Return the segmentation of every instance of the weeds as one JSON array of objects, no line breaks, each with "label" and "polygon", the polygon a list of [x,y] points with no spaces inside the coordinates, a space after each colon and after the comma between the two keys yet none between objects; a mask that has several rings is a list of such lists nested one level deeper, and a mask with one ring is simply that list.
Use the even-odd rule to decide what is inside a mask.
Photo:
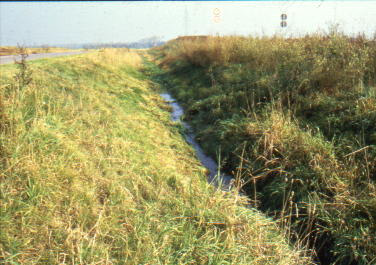
[{"label": "weeds", "polygon": [[19,50],[18,54],[22,57],[20,61],[14,61],[17,66],[18,71],[17,72],[14,76],[15,83],[17,84],[17,89],[20,90],[31,83],[32,79],[32,71],[27,63],[26,59],[29,55],[24,47],[19,46]]}]

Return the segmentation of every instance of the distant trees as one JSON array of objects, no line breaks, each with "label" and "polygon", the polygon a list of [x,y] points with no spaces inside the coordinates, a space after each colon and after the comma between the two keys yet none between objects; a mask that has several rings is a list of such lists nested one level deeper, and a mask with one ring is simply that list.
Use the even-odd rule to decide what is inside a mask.
[{"label": "distant trees", "polygon": [[49,52],[51,47],[49,45],[45,44],[46,45],[42,45],[39,47],[43,49],[43,52],[48,53]]},{"label": "distant trees", "polygon": [[90,43],[82,45],[82,48],[86,49],[103,48],[148,48],[163,45],[165,42],[160,39],[162,38],[155,36],[147,38],[145,38],[140,40],[136,42],[125,42],[105,43]]},{"label": "distant trees", "polygon": [[[166,42],[161,39],[162,38],[157,36],[153,36],[151,37],[145,38],[135,42],[119,42],[97,43],[74,44],[58,44],[53,46],[59,47],[63,47],[71,49],[87,49],[110,48],[149,48],[162,45]],[[46,44],[42,44],[44,45],[32,45],[28,47],[33,48],[42,48],[43,52],[50,52],[52,47]]]}]

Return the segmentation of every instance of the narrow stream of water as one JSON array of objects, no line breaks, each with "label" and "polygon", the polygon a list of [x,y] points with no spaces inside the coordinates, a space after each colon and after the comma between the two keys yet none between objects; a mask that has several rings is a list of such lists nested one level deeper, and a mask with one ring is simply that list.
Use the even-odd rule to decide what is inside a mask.
[{"label": "narrow stream of water", "polygon": [[[181,121],[182,126],[186,129],[185,138],[188,143],[195,149],[196,154],[198,158],[201,162],[209,171],[208,182],[212,184],[225,190],[229,190],[231,187],[232,177],[228,175],[221,173],[216,162],[210,157],[206,155],[200,146],[195,140],[195,136],[192,129],[190,125],[183,121]],[[174,121],[179,121],[181,117],[184,113],[183,109],[169,93],[162,93],[161,96],[172,108],[171,119]]]},{"label": "narrow stream of water", "polygon": [[[195,140],[195,136],[192,129],[190,125],[180,119],[184,113],[183,109],[169,93],[162,93],[161,96],[172,108],[171,119],[174,121],[180,121],[182,125],[186,130],[185,135],[184,134],[186,140],[195,150],[197,156],[200,161],[209,171],[208,182],[212,184],[217,187],[219,187],[223,190],[228,191],[231,189],[231,184],[234,177],[221,173],[216,162],[210,157],[206,155],[200,146]],[[252,205],[249,203],[245,205],[246,208],[253,209]],[[329,264],[322,260],[320,261],[323,262],[317,264]],[[242,196],[247,197],[246,195],[241,192],[239,194]]]}]

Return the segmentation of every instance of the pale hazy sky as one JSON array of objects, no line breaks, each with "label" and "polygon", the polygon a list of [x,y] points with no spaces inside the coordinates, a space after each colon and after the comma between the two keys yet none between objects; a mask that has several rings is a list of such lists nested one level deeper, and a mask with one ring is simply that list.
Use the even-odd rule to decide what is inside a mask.
[{"label": "pale hazy sky", "polygon": [[[0,2],[0,45],[28,45],[86,43],[129,42],[152,36],[158,36],[168,40],[181,35],[233,34],[252,35],[270,35],[275,33],[290,34],[303,34],[320,30],[327,30],[329,26],[338,23],[347,34],[362,32],[370,36],[376,31],[376,0],[340,1],[248,1],[166,2],[29,2]],[[280,25],[280,15],[283,13],[287,14],[287,27],[282,29]]]}]

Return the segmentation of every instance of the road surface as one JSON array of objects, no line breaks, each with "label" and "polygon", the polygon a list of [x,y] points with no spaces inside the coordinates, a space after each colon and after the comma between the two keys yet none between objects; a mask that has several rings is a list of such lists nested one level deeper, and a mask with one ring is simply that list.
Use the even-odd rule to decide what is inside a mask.
[{"label": "road surface", "polygon": [[[64,56],[73,55],[84,53],[86,52],[84,51],[75,51],[71,52],[67,52],[51,53],[47,53],[29,54],[29,56],[25,59],[28,60],[32,60],[45,58],[54,57]],[[21,56],[19,55],[8,55],[4,56],[0,56],[0,64],[6,64],[13,63],[16,59],[17,61],[21,60]]]}]

